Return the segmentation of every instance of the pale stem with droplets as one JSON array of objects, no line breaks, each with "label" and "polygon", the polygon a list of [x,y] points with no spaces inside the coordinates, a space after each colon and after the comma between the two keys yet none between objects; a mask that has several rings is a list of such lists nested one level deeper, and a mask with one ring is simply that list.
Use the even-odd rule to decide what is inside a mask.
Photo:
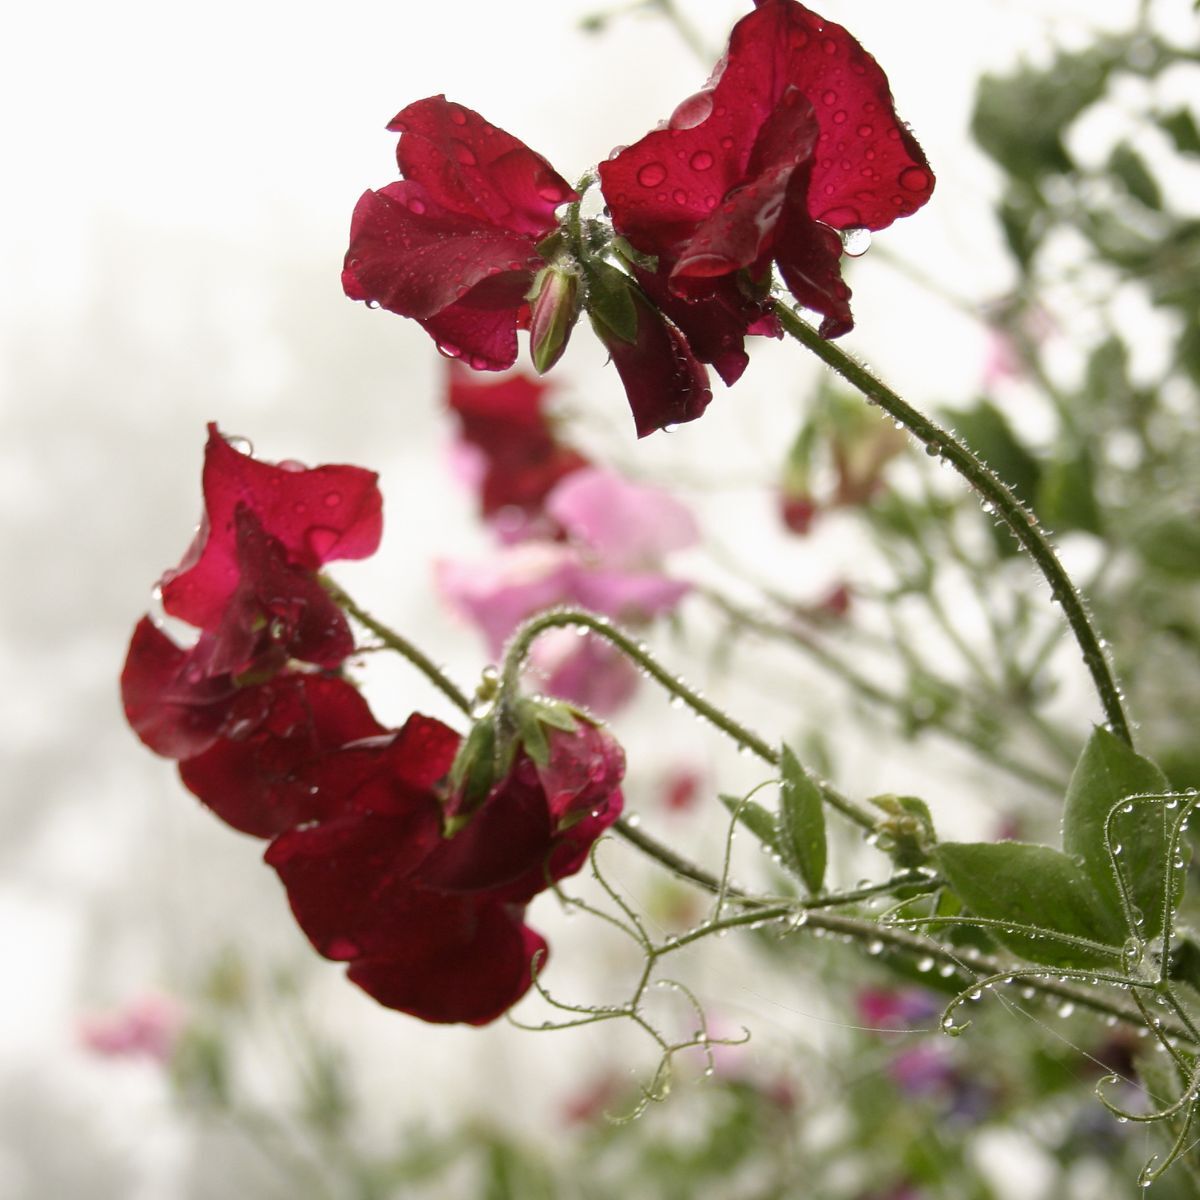
[{"label": "pale stem with droplets", "polygon": [[[501,698],[518,696],[521,670],[536,638],[552,628],[574,627],[587,630],[607,641],[630,659],[667,691],[742,747],[773,767],[779,767],[780,753],[757,734],[714,705],[657,662],[643,645],[622,631],[608,619],[586,611],[566,608],[552,610],[531,618],[514,633],[505,650],[501,682]],[[873,814],[824,781],[815,780],[825,802],[868,832],[874,832],[878,823]]]},{"label": "pale stem with droplets", "polygon": [[1094,684],[1109,727],[1114,734],[1132,746],[1132,737],[1119,689],[1103,647],[1080,594],[1030,510],[1025,507],[1006,484],[957,437],[914,408],[846,352],[820,335],[781,301],[774,308],[786,332],[819,357],[869,401],[886,411],[930,451],[951,465],[1004,522],[1031,557],[1050,586],[1052,595],[1061,605]]}]

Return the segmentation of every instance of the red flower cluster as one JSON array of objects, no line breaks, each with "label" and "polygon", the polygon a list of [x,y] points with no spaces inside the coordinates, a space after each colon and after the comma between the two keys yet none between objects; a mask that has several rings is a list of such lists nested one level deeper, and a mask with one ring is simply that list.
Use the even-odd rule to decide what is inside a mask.
[{"label": "red flower cluster", "polygon": [[474,112],[437,96],[409,105],[388,127],[401,133],[397,153],[403,181],[364,194],[355,211],[343,279],[346,294],[419,320],[445,353],[476,369],[503,370],[517,358],[516,329],[531,328],[531,351],[540,372],[559,358],[581,308],[585,307],[625,386],[639,436],[701,416],[711,398],[705,363],[730,386],[744,372],[746,335],[780,336],[771,305],[771,264],[799,303],[822,314],[821,335],[832,338],[852,329],[848,288],[840,277],[841,230],[882,229],[926,203],[935,182],[919,146],[897,118],[884,72],[847,31],[792,0],[755,0],[756,9],[735,26],[726,55],[706,88],[678,105],[668,123],[599,165],[600,183],[612,217],[612,230],[571,217],[561,228],[554,209],[579,197],[542,157]]},{"label": "red flower cluster", "polygon": [[678,105],[670,121],[598,168],[616,229],[644,253],[658,256],[658,274],[668,293],[684,300],[723,301],[732,314],[748,281],[763,280],[774,260],[788,289],[801,304],[823,314],[822,336],[835,337],[850,330],[849,290],[840,278],[841,241],[835,231],[861,227],[877,231],[919,208],[930,196],[934,180],[921,149],[897,117],[884,72],[843,27],[826,21],[794,0],[756,0],[756,10],[735,25],[725,58],[707,87]]},{"label": "red flower cluster", "polygon": [[487,1023],[517,1001],[530,986],[535,956],[545,957],[546,942],[523,922],[525,906],[537,892],[580,867],[596,837],[620,814],[623,755],[613,739],[587,723],[544,731],[536,760],[518,746],[508,769],[464,810],[446,782],[461,741],[453,729],[417,714],[395,732],[378,724],[358,690],[338,672],[354,648],[349,625],[315,574],[326,560],[365,557],[376,550],[381,536],[381,499],[374,474],[356,467],[260,463],[241,453],[211,426],[204,471],[205,518],[182,565],[162,578],[163,608],[199,630],[194,647],[181,649],[147,617],[135,629],[120,683],[129,724],[153,751],[179,761],[182,780],[216,814],[239,831],[272,840],[266,858],[282,877],[296,919],[320,953],[350,964],[350,978],[382,1003],[432,1021]]}]

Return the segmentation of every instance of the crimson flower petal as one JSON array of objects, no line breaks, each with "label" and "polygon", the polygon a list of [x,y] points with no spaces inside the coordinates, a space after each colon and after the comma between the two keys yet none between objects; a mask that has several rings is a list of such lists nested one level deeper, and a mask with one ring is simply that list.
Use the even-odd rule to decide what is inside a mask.
[{"label": "crimson flower petal", "polygon": [[198,536],[179,567],[162,576],[163,605],[167,612],[203,629],[215,629],[239,581],[235,512],[240,502],[256,515],[266,533],[282,542],[291,563],[313,570],[329,560],[366,558],[378,548],[382,531],[382,500],[375,473],[354,466],[330,465],[310,469],[260,462],[237,450],[210,423],[203,475],[205,513]]},{"label": "crimson flower petal", "polygon": [[491,125],[478,113],[437,95],[408,105],[387,127],[403,135],[398,142],[397,159],[403,178],[421,183],[438,203],[451,210],[476,216],[489,224],[538,239],[555,226],[554,210],[558,205],[578,198],[572,188],[545,160],[512,135]]},{"label": "crimson flower petal", "polygon": [[236,689],[229,679],[208,677],[201,666],[196,665],[194,652],[181,649],[155,626],[149,617],[143,617],[133,633],[120,681],[123,706],[127,720],[141,741],[157,754],[178,760],[206,751],[218,737]]},{"label": "crimson flower petal", "polygon": [[543,791],[551,819],[556,829],[573,822],[601,807],[620,784],[625,772],[625,754],[614,738],[600,727],[580,719],[574,731],[548,729],[549,756],[546,764],[535,764],[536,775]]},{"label": "crimson flower petal", "polygon": [[531,274],[543,264],[530,238],[440,206],[421,184],[406,180],[363,194],[354,210],[343,284],[351,298],[371,300],[400,315],[425,320],[463,298],[477,284],[507,272],[518,273],[515,287],[510,290],[507,307],[516,308],[522,301]]},{"label": "crimson flower petal", "polygon": [[435,906],[412,913],[413,919],[431,921],[438,940],[416,946],[406,942],[402,953],[357,960],[348,970],[349,979],[386,1007],[403,1011],[429,1022],[484,1025],[497,1018],[514,1005],[531,986],[534,969],[542,970],[548,956],[548,945],[538,933],[522,923],[521,908],[494,903],[475,904],[466,899],[447,904],[442,897]]},{"label": "crimson flower petal", "polygon": [[637,288],[630,288],[637,315],[636,339],[632,344],[617,336],[600,322],[593,320],[593,327],[608,350],[624,386],[633,416],[638,437],[644,437],[658,429],[694,420],[703,413],[712,397],[705,369],[696,358],[682,333],[662,316]]},{"label": "crimson flower petal", "polygon": [[264,686],[272,695],[269,717],[251,733],[243,738],[221,737],[205,752],[180,763],[181,780],[214,814],[239,831],[258,837],[272,837],[296,825],[322,816],[328,799],[302,773],[304,768],[347,743],[385,735],[359,691],[341,678],[317,674],[284,675]]}]

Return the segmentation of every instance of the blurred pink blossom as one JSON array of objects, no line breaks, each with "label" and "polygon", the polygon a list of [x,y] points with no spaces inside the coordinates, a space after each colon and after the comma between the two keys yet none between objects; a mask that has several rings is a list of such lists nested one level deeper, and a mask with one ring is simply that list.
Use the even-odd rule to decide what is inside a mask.
[{"label": "blurred pink blossom", "polygon": [[149,1057],[161,1063],[169,1061],[184,1024],[184,1012],[182,1006],[170,997],[156,993],[147,993],[108,1013],[84,1017],[79,1021],[78,1032],[82,1045],[95,1054],[106,1057]]},{"label": "blurred pink blossom", "polygon": [[[503,547],[482,565],[440,561],[435,568],[438,588],[453,608],[478,626],[486,638],[491,655],[498,657],[509,634],[526,618],[557,605],[581,607],[636,627],[675,610],[692,585],[664,574],[661,563],[668,554],[695,544],[700,534],[689,511],[660,489],[632,483],[609,471],[588,466],[562,479],[546,497],[545,510],[563,530],[568,541],[533,540]],[[637,671],[613,649],[592,636],[580,638],[566,631],[560,635],[543,637],[535,646],[531,665],[546,678],[546,691],[606,715],[629,700],[637,683]]]}]

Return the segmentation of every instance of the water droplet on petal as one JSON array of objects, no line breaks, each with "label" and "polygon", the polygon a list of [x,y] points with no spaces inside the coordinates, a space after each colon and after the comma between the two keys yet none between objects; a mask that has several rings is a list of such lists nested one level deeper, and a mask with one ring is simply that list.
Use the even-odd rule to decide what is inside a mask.
[{"label": "water droplet on petal", "polygon": [[850,257],[859,257],[869,249],[871,244],[871,231],[864,227],[844,228],[841,233],[843,252]]},{"label": "water droplet on petal", "polygon": [[838,97],[836,92],[830,89],[823,92],[822,97],[822,102],[827,106],[831,106],[836,103]]},{"label": "water droplet on petal", "polygon": [[449,343],[443,343],[439,342],[436,349],[445,356],[451,358],[461,358],[462,354],[461,349]]},{"label": "water droplet on petal", "polygon": [[688,197],[686,192],[682,189],[675,189],[672,194],[672,199],[676,205],[683,206],[687,204]]},{"label": "water droplet on petal", "polygon": [[705,150],[699,150],[693,154],[690,160],[690,166],[697,171],[706,171],[713,165],[714,159],[711,153]]},{"label": "water droplet on petal", "polygon": [[823,212],[818,219],[824,223],[837,229],[847,229],[861,225],[862,219],[858,210],[851,206],[837,206]]},{"label": "water droplet on petal", "polygon": [[668,124],[671,129],[684,130],[693,128],[701,123],[711,114],[713,106],[712,94],[708,91],[701,91],[687,98],[678,105],[669,119]]},{"label": "water droplet on petal", "polygon": [[476,164],[477,160],[475,153],[467,144],[456,139],[451,139],[451,143],[455,157],[460,164],[468,166],[472,166]]},{"label": "water droplet on petal", "polygon": [[467,123],[467,117],[465,111],[459,106],[451,103],[448,107],[450,118],[456,125],[463,126]]},{"label": "water droplet on petal", "polygon": [[827,56],[834,56],[837,52],[837,43],[833,38],[827,37],[822,41],[822,49]]},{"label": "water droplet on petal", "polygon": [[863,138],[871,137],[874,132],[874,127],[868,123],[862,123],[857,128],[857,135]]},{"label": "water droplet on petal", "polygon": [[832,119],[835,124],[844,124],[847,119],[847,113],[843,110],[838,110],[833,115]]},{"label": "water droplet on petal", "polygon": [[667,176],[666,168],[660,162],[651,162],[643,165],[637,172],[637,181],[643,186],[649,188],[657,187]]},{"label": "water droplet on petal", "polygon": [[899,180],[901,186],[911,191],[918,192],[923,191],[929,186],[929,177],[927,172],[918,167],[908,167],[900,173]]}]

